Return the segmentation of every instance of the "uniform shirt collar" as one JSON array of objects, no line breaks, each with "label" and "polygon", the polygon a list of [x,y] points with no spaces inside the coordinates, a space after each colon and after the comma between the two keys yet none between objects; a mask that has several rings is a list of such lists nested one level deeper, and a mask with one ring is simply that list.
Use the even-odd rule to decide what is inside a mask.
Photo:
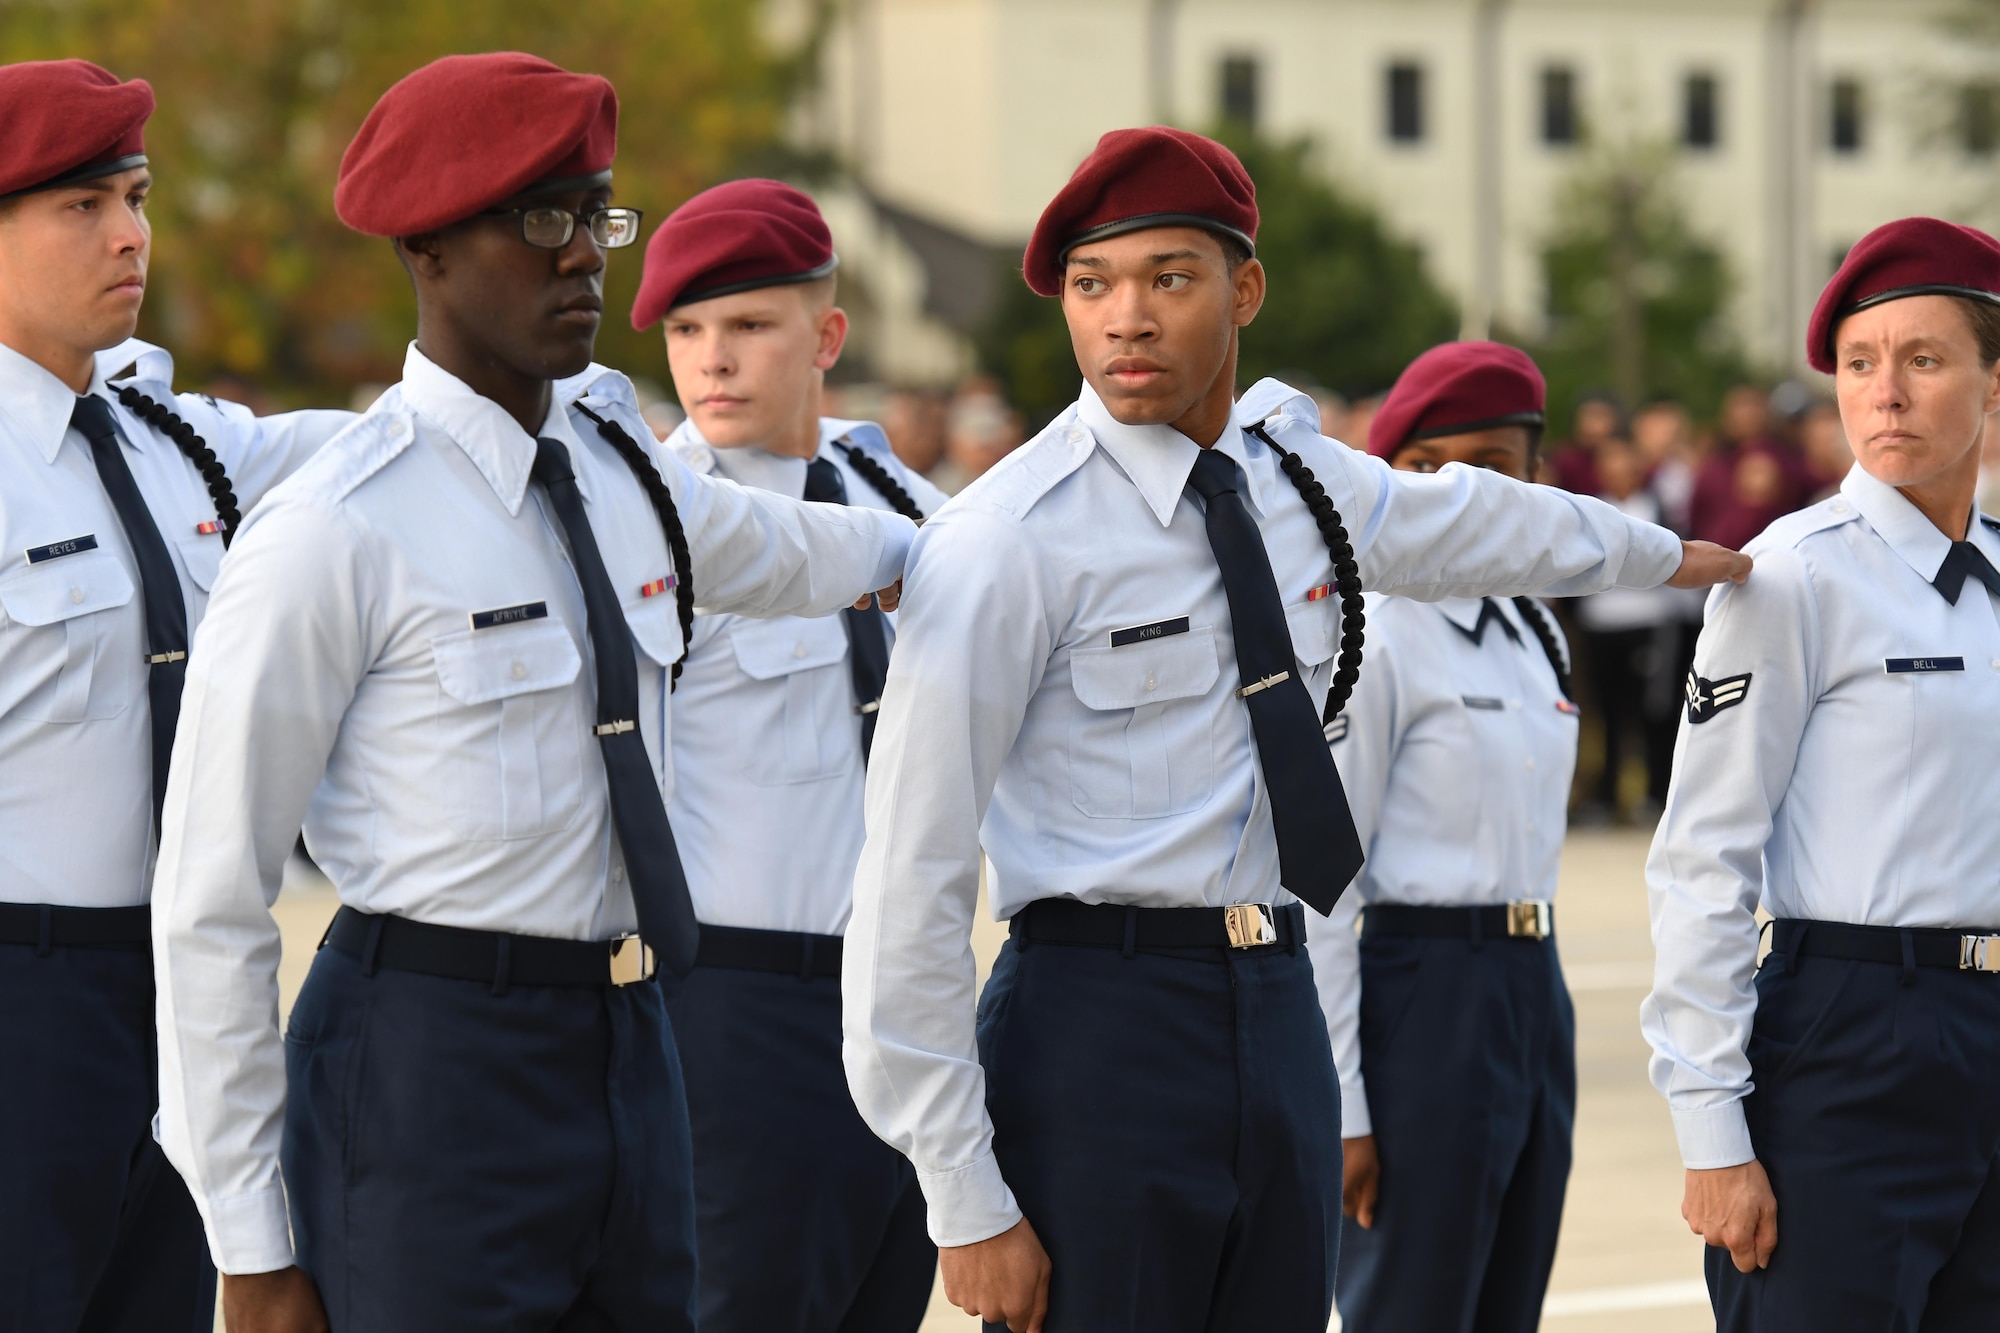
[{"label": "uniform shirt collar", "polygon": [[[498,403],[472,390],[469,386],[428,359],[413,341],[407,351],[402,388],[403,403],[438,427],[456,443],[478,469],[511,515],[518,515],[536,458],[538,436],[563,442],[576,460],[580,444],[570,424],[564,395],[552,393],[549,414],[537,436],[530,436]],[[575,464],[580,491],[588,501],[591,497],[585,467]]]},{"label": "uniform shirt collar", "polygon": [[[1952,542],[1941,530],[1895,487],[1876,478],[1856,462],[1841,484],[1840,489],[1881,538],[1926,582],[1934,582]],[[2000,537],[1974,513],[1965,538],[2000,567]]]},{"label": "uniform shirt collar", "polygon": [[[1169,525],[1188,482],[1200,446],[1174,428],[1164,425],[1125,425],[1114,418],[1088,383],[1084,384],[1077,406],[1077,417],[1138,490],[1163,527]],[[1261,517],[1269,513],[1269,469],[1250,467],[1243,431],[1232,420],[1212,447],[1235,461],[1247,479],[1246,497]]]},{"label": "uniform shirt collar", "polygon": [[[46,464],[53,464],[63,445],[78,395],[46,368],[5,344],[0,344],[0,421],[23,447],[37,453]],[[89,392],[105,397],[105,368],[101,360],[94,367]]]},{"label": "uniform shirt collar", "polygon": [[[677,444],[699,446],[707,450],[716,473],[738,484],[779,494],[794,499],[802,499],[805,489],[807,460],[796,456],[775,454],[755,446],[717,447],[707,441],[690,417],[683,421],[669,441]],[[820,446],[816,457],[829,457],[829,443],[845,432],[829,428],[853,425],[822,417],[820,424]]]},{"label": "uniform shirt collar", "polygon": [[1482,613],[1482,598],[1450,598],[1435,602],[1436,609],[1450,622],[1469,633],[1475,630]]},{"label": "uniform shirt collar", "polygon": [[126,378],[125,372],[131,371],[130,378],[168,385],[173,383],[174,365],[171,354],[164,349],[137,338],[132,338],[112,348],[99,352],[95,357],[97,373],[105,379]]}]

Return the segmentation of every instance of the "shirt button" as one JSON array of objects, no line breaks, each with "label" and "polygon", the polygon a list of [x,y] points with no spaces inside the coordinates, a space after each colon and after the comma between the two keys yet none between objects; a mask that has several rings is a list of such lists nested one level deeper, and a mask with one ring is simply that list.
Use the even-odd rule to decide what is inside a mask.
[{"label": "shirt button", "polygon": [[1837,515],[1844,515],[1850,512],[1851,507],[1848,502],[1842,500],[1834,502],[1831,506],[1831,512]]},{"label": "shirt button", "polygon": [[1157,690],[1157,677],[1155,672],[1149,672],[1145,681],[1144,688],[1149,692],[1153,692]]},{"label": "shirt button", "polygon": [[524,680],[528,674],[526,666],[523,662],[516,660],[511,664],[510,673],[514,680]]},{"label": "shirt button", "polygon": [[614,883],[622,884],[624,882],[625,874],[624,866],[620,865],[613,868],[612,877]]},{"label": "shirt button", "polygon": [[793,655],[795,659],[803,659],[807,654],[807,646],[802,642],[798,642],[795,646]]},{"label": "shirt button", "polygon": [[1534,771],[1536,766],[1534,761],[1531,757],[1525,761],[1525,769],[1528,771]]},{"label": "shirt button", "polygon": [[1991,663],[1992,667],[1997,671],[2000,671],[2000,658],[1994,658]]},{"label": "shirt button", "polygon": [[72,588],[70,591],[70,601],[74,604],[81,604],[85,599],[85,592],[80,588]]}]

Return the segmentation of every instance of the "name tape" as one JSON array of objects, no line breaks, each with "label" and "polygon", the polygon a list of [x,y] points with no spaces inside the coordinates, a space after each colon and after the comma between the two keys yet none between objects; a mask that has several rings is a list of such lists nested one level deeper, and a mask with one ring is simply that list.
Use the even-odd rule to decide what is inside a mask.
[{"label": "name tape", "polygon": [[1125,646],[1189,632],[1191,620],[1186,615],[1149,624],[1114,630],[1109,635],[1110,646],[1115,647]]},{"label": "name tape", "polygon": [[94,534],[86,534],[81,536],[43,546],[27,548],[25,553],[28,564],[34,565],[81,552],[97,549],[98,543]]},{"label": "name tape", "polygon": [[515,606],[470,613],[471,628],[475,631],[546,618],[548,614],[546,603],[539,601]]}]

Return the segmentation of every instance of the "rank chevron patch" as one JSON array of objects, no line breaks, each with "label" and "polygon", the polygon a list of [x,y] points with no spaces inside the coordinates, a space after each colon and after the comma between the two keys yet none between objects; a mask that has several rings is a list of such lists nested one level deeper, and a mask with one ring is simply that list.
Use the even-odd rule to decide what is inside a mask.
[{"label": "rank chevron patch", "polygon": [[1330,745],[1339,743],[1347,737],[1349,730],[1349,720],[1347,714],[1343,712],[1335,717],[1331,722],[1325,723],[1323,728],[1326,739]]},{"label": "rank chevron patch", "polygon": [[1750,673],[1713,680],[1707,679],[1690,672],[1686,687],[1687,706],[1686,714],[1689,724],[1705,723],[1719,712],[1744,702],[1752,677]]}]

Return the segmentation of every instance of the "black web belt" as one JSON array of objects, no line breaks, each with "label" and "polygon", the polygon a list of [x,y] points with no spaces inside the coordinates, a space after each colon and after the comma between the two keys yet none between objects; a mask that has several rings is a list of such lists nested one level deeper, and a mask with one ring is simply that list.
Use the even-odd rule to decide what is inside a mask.
[{"label": "black web belt", "polygon": [[796,975],[802,980],[840,977],[844,940],[839,936],[707,925],[701,927],[696,966]]},{"label": "black web belt", "polygon": [[33,945],[44,955],[51,947],[149,947],[151,939],[150,908],[146,905],[116,908],[83,908],[37,904],[0,903],[0,943]]},{"label": "black web belt", "polygon": [[512,986],[620,986],[650,979],[654,974],[652,954],[635,935],[609,941],[577,941],[464,929],[414,921],[396,916],[368,914],[343,905],[332,921],[321,944],[361,961],[365,975],[384,969],[490,984],[498,994]]},{"label": "black web belt", "polygon": [[1009,932],[1019,950],[1041,943],[1119,948],[1128,954],[1135,950],[1201,948],[1252,949],[1281,947],[1293,953],[1305,939],[1304,908],[1298,903],[1280,906],[1258,904],[1196,908],[1150,908],[1112,904],[1088,904],[1072,899],[1039,899],[1024,906],[1010,921]]},{"label": "black web belt", "polygon": [[2000,973],[2000,931],[1947,928],[1875,926],[1781,918],[1772,923],[1772,950],[1789,958],[1814,957],[1982,972]]},{"label": "black web belt", "polygon": [[1363,935],[1464,939],[1474,941],[1509,938],[1539,940],[1553,938],[1553,904],[1539,900],[1523,900],[1482,906],[1422,906],[1402,904],[1370,904],[1362,911]]}]

